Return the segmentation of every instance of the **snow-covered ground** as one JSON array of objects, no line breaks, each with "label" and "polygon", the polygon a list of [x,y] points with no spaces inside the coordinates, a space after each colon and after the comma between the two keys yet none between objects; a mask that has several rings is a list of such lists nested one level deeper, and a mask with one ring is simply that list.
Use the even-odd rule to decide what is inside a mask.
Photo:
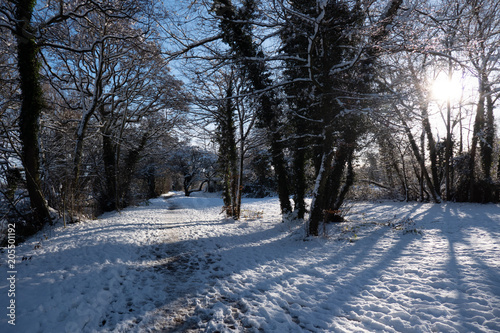
[{"label": "snow-covered ground", "polygon": [[[243,205],[245,218],[237,222],[225,219],[221,212],[222,200],[201,195],[188,198],[176,194],[169,199],[158,198],[145,205],[106,215],[97,220],[72,225],[51,227],[17,247],[15,297],[7,296],[12,286],[8,281],[7,252],[1,253],[0,280],[0,332],[255,332],[500,332],[500,205],[398,203],[390,202],[354,204],[349,213],[349,222],[330,225],[319,238],[304,240],[304,227],[291,222],[281,223],[277,198],[245,199]],[[15,326],[9,325],[8,308],[11,299],[15,300]]]}]

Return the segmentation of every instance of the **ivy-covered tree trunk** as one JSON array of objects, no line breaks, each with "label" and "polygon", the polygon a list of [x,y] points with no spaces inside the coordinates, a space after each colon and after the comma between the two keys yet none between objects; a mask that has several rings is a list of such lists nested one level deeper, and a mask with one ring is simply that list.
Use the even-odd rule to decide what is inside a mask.
[{"label": "ivy-covered tree trunk", "polygon": [[304,145],[305,140],[301,139],[297,139],[293,154],[293,164],[294,198],[294,211],[298,219],[304,219],[306,211],[306,205],[305,201],[306,191],[306,179],[305,175],[306,159],[306,151]]},{"label": "ivy-covered tree trunk", "polygon": [[290,191],[289,186],[283,146],[281,142],[282,138],[275,120],[271,123],[274,123],[267,129],[270,133],[270,150],[272,155],[271,158],[272,164],[274,168],[277,181],[278,189],[278,194],[280,205],[281,212],[283,216],[287,216],[292,210],[289,195]]},{"label": "ivy-covered tree trunk", "polygon": [[119,209],[118,203],[117,190],[117,183],[115,146],[113,143],[110,131],[106,129],[105,125],[102,135],[102,152],[104,168],[104,185],[102,191],[102,196],[100,204],[103,212],[107,212]]},{"label": "ivy-covered tree trunk", "polygon": [[278,104],[272,91],[262,92],[271,86],[270,76],[264,63],[263,54],[258,50],[258,46],[253,42],[251,32],[252,28],[250,22],[254,14],[255,8],[255,0],[246,0],[240,10],[236,11],[230,0],[214,0],[213,10],[220,20],[220,25],[223,35],[224,42],[228,44],[236,57],[242,60],[242,72],[252,84],[254,89],[262,94],[258,98],[259,104],[258,117],[260,126],[266,128],[270,147],[272,163],[274,168],[278,185],[278,193],[282,215],[286,215],[291,212],[291,206],[289,196],[289,188],[286,164],[285,165],[284,151],[279,127],[280,123],[278,118]]},{"label": "ivy-covered tree trunk", "polygon": [[[330,211],[335,211],[339,210],[350,187],[353,183],[354,179],[354,171],[352,167],[352,161],[354,156],[355,142],[351,142],[347,143],[342,143],[338,145],[328,183],[328,189],[330,193],[325,208]],[[345,172],[347,167],[347,173]]]},{"label": "ivy-covered tree trunk", "polygon": [[223,196],[224,208],[227,217],[231,217],[237,221],[240,216],[240,211],[238,199],[238,189],[239,179],[236,165],[237,163],[237,151],[235,135],[234,114],[234,108],[232,99],[232,85],[230,81],[227,89],[226,100],[220,107],[217,114],[218,131],[217,138],[219,145],[219,163],[223,181]]},{"label": "ivy-covered tree trunk", "polygon": [[491,170],[493,166],[493,150],[495,138],[494,109],[494,105],[492,97],[491,87],[488,79],[485,75],[484,80],[485,98],[485,116],[483,133],[484,137],[480,142],[481,150],[481,158],[484,181],[483,191],[484,191],[482,202],[484,203],[494,201],[494,188]]},{"label": "ivy-covered tree trunk", "polygon": [[[347,91],[352,92],[353,98],[358,93],[364,94],[373,92],[374,81],[373,76],[375,60],[380,52],[376,44],[385,38],[388,32],[387,28],[391,23],[403,0],[389,0],[387,5],[370,37],[370,44],[365,47],[362,61],[352,62],[358,56],[353,51],[364,38],[356,38],[356,29],[364,23],[364,15],[359,2],[352,7],[345,1],[329,1],[323,2],[317,6],[316,20],[311,20],[314,25],[313,35],[309,38],[310,42],[307,55],[310,69],[310,76],[320,91],[321,101],[320,114],[315,118],[323,120],[324,129],[322,147],[323,147],[321,164],[317,175],[311,208],[308,231],[309,235],[317,236],[320,222],[323,221],[326,210],[340,206],[345,195],[353,180],[353,169],[349,165],[352,161],[352,155],[355,145],[363,126],[360,116],[349,119],[341,114],[345,109],[349,109],[349,98],[344,101],[340,101]],[[346,164],[349,170],[344,186],[341,188],[339,179],[343,176]],[[351,66],[342,68],[346,62],[351,62]],[[346,125],[342,122],[353,122]],[[354,109],[360,107],[353,104]],[[344,152],[345,147],[349,148]]]},{"label": "ivy-covered tree trunk", "polygon": [[19,120],[20,139],[22,143],[22,161],[25,171],[27,188],[34,217],[33,225],[31,227],[35,230],[39,229],[42,225],[51,221],[47,203],[43,194],[40,176],[40,150],[39,146],[40,116],[44,106],[40,82],[38,54],[39,50],[36,42],[31,24],[32,15],[36,1],[32,0],[20,0],[16,2],[16,30],[18,65],[20,78],[21,96],[22,101]]},{"label": "ivy-covered tree trunk", "polygon": [[331,170],[332,163],[334,156],[333,141],[329,139],[332,135],[329,129],[325,127],[324,132],[324,149],[320,166],[316,178],[313,191],[308,226],[308,234],[312,236],[318,236],[320,222],[323,221],[326,198],[327,186]]},{"label": "ivy-covered tree trunk", "polygon": [[346,172],[344,184],[339,188],[338,193],[334,202],[332,202],[331,211],[339,211],[351,187],[354,183],[355,176],[353,164],[354,156],[354,148],[352,147],[348,149],[346,158],[347,170]]},{"label": "ivy-covered tree trunk", "polygon": [[436,148],[436,143],[432,131],[428,114],[427,105],[423,105],[421,108],[422,120],[423,127],[427,136],[429,149],[429,156],[431,164],[431,168],[432,184],[428,184],[434,187],[433,191],[439,196],[441,196],[441,192],[440,188],[441,180],[439,176],[438,164],[438,160]]},{"label": "ivy-covered tree trunk", "polygon": [[[301,17],[290,15],[280,35],[283,45],[282,50],[287,56],[285,62],[286,66],[284,73],[287,80],[291,82],[284,87],[287,98],[290,122],[292,134],[291,141],[292,159],[292,184],[294,204],[294,215],[299,219],[304,219],[306,211],[305,197],[307,188],[306,179],[306,167],[308,159],[314,155],[310,135],[313,127],[309,119],[313,118],[315,106],[314,90],[310,82],[304,82],[304,78],[309,78],[309,69],[305,61],[309,43],[308,34],[311,34],[311,25]],[[291,0],[290,5],[292,10],[309,15],[315,10],[308,0]]]},{"label": "ivy-covered tree trunk", "polygon": [[[318,6],[314,15],[318,18],[314,23],[314,29],[310,29],[312,34],[309,40],[307,59],[308,58],[310,75],[314,82],[319,103],[313,118],[322,121],[323,131],[320,142],[321,152],[321,163],[316,176],[308,223],[308,234],[312,236],[318,236],[320,222],[324,221],[325,214],[330,208],[331,203],[336,201],[338,190],[340,186],[334,185],[336,179],[341,179],[346,162],[337,158],[340,147],[345,140],[344,136],[346,132],[343,123],[347,120],[341,114],[347,104],[339,100],[346,95],[344,91],[356,91],[363,83],[358,83],[359,77],[354,78],[356,70],[353,66],[350,70],[339,70],[335,75],[331,69],[355,57],[351,50],[355,48],[356,38],[348,38],[344,31],[355,28],[359,19],[359,8],[351,8],[344,2],[339,2],[325,2],[323,6]],[[357,132],[356,124],[348,130]]]},{"label": "ivy-covered tree trunk", "polygon": [[134,174],[136,170],[137,165],[141,158],[141,154],[145,147],[148,140],[149,132],[144,132],[137,147],[134,148],[129,151],[128,152],[125,158],[124,163],[123,173],[121,173],[121,180],[119,188],[119,195],[121,199],[120,207],[125,207],[130,205],[133,195],[131,187]]},{"label": "ivy-covered tree trunk", "polygon": [[184,195],[187,197],[189,197],[192,192],[191,192],[190,188],[192,184],[193,176],[191,173],[184,173],[183,178],[183,183]]},{"label": "ivy-covered tree trunk", "polygon": [[[472,139],[470,151],[470,156],[468,168],[467,182],[468,188],[468,194],[467,201],[473,202],[477,201],[481,201],[477,194],[477,177],[476,166],[477,150],[478,144],[484,146],[480,142],[481,135],[484,130],[485,116],[485,104],[486,100],[485,95],[484,82],[481,77],[479,84],[479,99],[476,108],[476,113],[474,122]],[[484,157],[482,160],[484,168]]]}]

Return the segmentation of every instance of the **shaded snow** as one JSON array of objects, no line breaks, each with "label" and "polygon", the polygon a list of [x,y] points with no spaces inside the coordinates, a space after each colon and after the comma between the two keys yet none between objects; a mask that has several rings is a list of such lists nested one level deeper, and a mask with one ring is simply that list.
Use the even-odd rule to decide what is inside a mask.
[{"label": "shaded snow", "polygon": [[[318,332],[500,332],[500,214],[498,205],[452,204],[356,203],[351,210],[346,223],[333,224],[323,231],[324,237],[304,241],[304,227],[293,222],[281,223],[277,198],[244,199],[243,207],[250,218],[235,222],[221,216],[222,200],[201,195],[187,198],[177,194],[167,200],[163,198],[151,200],[150,204],[106,215],[95,221],[48,228],[17,248],[16,327],[9,325],[5,309],[0,320],[0,332]],[[4,259],[0,267],[0,308],[7,308],[7,270]]]}]

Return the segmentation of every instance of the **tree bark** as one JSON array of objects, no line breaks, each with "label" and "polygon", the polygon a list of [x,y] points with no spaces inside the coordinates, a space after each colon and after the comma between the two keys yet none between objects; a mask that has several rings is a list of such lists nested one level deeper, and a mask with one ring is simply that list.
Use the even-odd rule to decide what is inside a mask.
[{"label": "tree bark", "polygon": [[17,46],[18,66],[20,78],[21,95],[22,101],[19,120],[20,139],[22,143],[22,161],[25,171],[27,188],[34,217],[34,221],[32,226],[35,230],[40,229],[42,225],[51,221],[47,203],[43,194],[40,176],[40,149],[39,144],[40,116],[44,106],[40,82],[38,54],[39,50],[34,37],[34,32],[31,26],[31,21],[34,8],[36,1],[30,0],[21,0],[17,2],[16,13],[16,30]]},{"label": "tree bark", "polygon": [[128,153],[124,161],[124,169],[121,173],[119,191],[119,196],[121,199],[120,207],[125,207],[129,205],[131,201],[132,196],[131,189],[132,180],[137,166],[141,158],[141,154],[148,141],[149,136],[149,132],[144,132],[140,140],[139,145],[135,149],[131,149]]},{"label": "tree bark", "polygon": [[306,210],[305,198],[306,186],[305,167],[306,161],[306,152],[304,143],[304,139],[297,139],[296,146],[294,150],[293,166],[294,184],[294,211],[298,219],[304,219],[305,214]]},{"label": "tree bark", "polygon": [[411,132],[410,128],[407,123],[400,111],[396,108],[395,110],[399,117],[403,125],[404,129],[406,133],[415,157],[420,166],[422,171],[423,171],[423,175],[427,183],[432,196],[435,203],[440,203],[441,199],[440,195],[435,191],[435,186],[434,186],[426,168],[425,167],[425,162],[420,154],[418,146],[412,133]]},{"label": "tree bark", "polygon": [[238,201],[239,172],[237,172],[237,159],[236,134],[234,122],[234,107],[232,98],[233,92],[231,78],[226,93],[226,100],[224,104],[219,107],[216,117],[218,131],[217,136],[219,147],[218,160],[223,179],[223,195],[224,209],[228,218],[232,218],[237,221],[240,216],[240,211]]},{"label": "tree bark", "polygon": [[436,143],[434,139],[428,115],[427,109],[427,105],[421,106],[422,115],[422,119],[423,126],[427,136],[429,149],[429,156],[431,164],[432,185],[430,184],[428,185],[434,187],[433,191],[439,196],[441,195],[440,186],[441,180],[440,182],[437,160]]},{"label": "tree bark", "polygon": [[482,83],[482,80],[480,80],[479,87],[480,89],[479,94],[479,98],[476,109],[476,114],[473,129],[472,139],[470,151],[470,155],[467,180],[468,184],[468,193],[467,197],[469,202],[476,201],[478,199],[474,196],[476,180],[475,182],[476,174],[476,169],[475,171],[477,149],[479,138],[480,133],[484,126],[484,106],[485,102],[484,91]]},{"label": "tree bark", "polygon": [[[215,12],[220,19],[220,24],[223,35],[223,40],[229,45],[236,56],[243,58],[243,71],[247,76],[248,80],[252,83],[254,89],[261,92],[269,88],[271,82],[268,73],[266,73],[267,68],[263,62],[263,54],[259,51],[257,46],[253,41],[250,33],[251,27],[248,21],[254,15],[255,7],[255,2],[251,0],[245,2],[245,7],[236,11],[230,0],[216,0],[214,3]],[[272,162],[275,172],[278,185],[278,194],[280,203],[281,211],[284,216],[291,212],[291,206],[289,197],[289,193],[287,172],[279,130],[279,123],[277,113],[277,104],[274,98],[274,93],[270,91],[259,96],[259,108],[258,115],[260,126],[266,128],[272,156]]]},{"label": "tree bark", "polygon": [[332,167],[332,162],[335,154],[333,146],[332,133],[330,126],[325,126],[323,133],[323,152],[320,166],[316,178],[313,192],[308,225],[308,235],[313,236],[318,236],[320,222],[323,220],[324,214],[326,194],[328,181]]},{"label": "tree bark", "polygon": [[104,175],[104,182],[103,197],[101,201],[102,210],[105,212],[116,210],[119,208],[118,202],[117,189],[117,182],[115,149],[115,145],[113,144],[111,135],[110,131],[104,129],[102,136],[103,151]]},{"label": "tree bark", "polygon": [[[83,145],[86,134],[89,121],[99,106],[99,101],[103,91],[102,84],[102,74],[104,65],[103,50],[100,50],[98,62],[98,68],[94,82],[94,94],[91,103],[84,112],[78,124],[76,133],[75,144],[75,150],[73,162],[73,174],[72,191],[78,191],[78,186],[81,169],[81,163],[83,151]],[[83,90],[80,94],[84,94]]]},{"label": "tree bark", "polygon": [[493,115],[494,105],[491,94],[491,87],[488,79],[486,75],[483,75],[484,102],[483,103],[484,109],[483,137],[480,143],[481,160],[483,175],[483,180],[484,180],[482,188],[483,194],[481,200],[484,203],[494,201],[494,189],[491,170],[493,165],[493,149],[495,136],[494,113]]}]

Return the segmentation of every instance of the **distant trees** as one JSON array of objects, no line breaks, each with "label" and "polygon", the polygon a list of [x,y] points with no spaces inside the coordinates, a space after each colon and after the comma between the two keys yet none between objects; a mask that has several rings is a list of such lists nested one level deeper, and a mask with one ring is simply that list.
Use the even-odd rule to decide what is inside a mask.
[{"label": "distant trees", "polygon": [[[400,51],[383,60],[395,69],[390,73],[383,73],[386,83],[394,97],[392,107],[398,116],[399,128],[404,130],[416,164],[415,172],[410,173],[407,177],[416,177],[420,183],[420,190],[414,191],[410,198],[424,200],[426,192],[437,202],[444,200],[486,202],[497,201],[499,178],[491,172],[497,164],[495,155],[497,134],[494,123],[494,110],[497,97],[498,75],[490,70],[498,62],[498,20],[496,14],[500,5],[498,1],[443,1],[439,2],[418,3],[408,15],[412,19],[405,20],[395,41]],[[443,87],[440,92],[433,91],[438,83]],[[397,130],[393,124],[390,130]],[[451,96],[449,89],[455,90]]]},{"label": "distant trees", "polygon": [[[500,40],[497,36],[500,32],[500,22],[498,18],[500,13],[500,1],[477,1],[465,2],[461,6],[463,12],[460,29],[456,36],[464,41],[464,45],[468,55],[467,63],[472,75],[477,79],[478,97],[474,122],[472,141],[469,153],[469,187],[467,200],[486,202],[500,199],[494,198],[495,190],[492,171],[493,163],[493,154],[495,142],[495,130],[494,109],[498,96],[494,92],[494,87],[499,85],[498,74],[494,68],[499,64],[499,56]],[[479,146],[480,176],[476,170],[475,164],[478,144]]]},{"label": "distant trees", "polygon": [[185,145],[184,147],[177,147],[170,152],[168,167],[171,172],[175,175],[179,174],[182,179],[182,186],[185,196],[190,196],[191,193],[202,190],[204,184],[208,184],[216,178],[215,176],[217,167],[216,163],[217,161],[215,155],[194,146]]}]

